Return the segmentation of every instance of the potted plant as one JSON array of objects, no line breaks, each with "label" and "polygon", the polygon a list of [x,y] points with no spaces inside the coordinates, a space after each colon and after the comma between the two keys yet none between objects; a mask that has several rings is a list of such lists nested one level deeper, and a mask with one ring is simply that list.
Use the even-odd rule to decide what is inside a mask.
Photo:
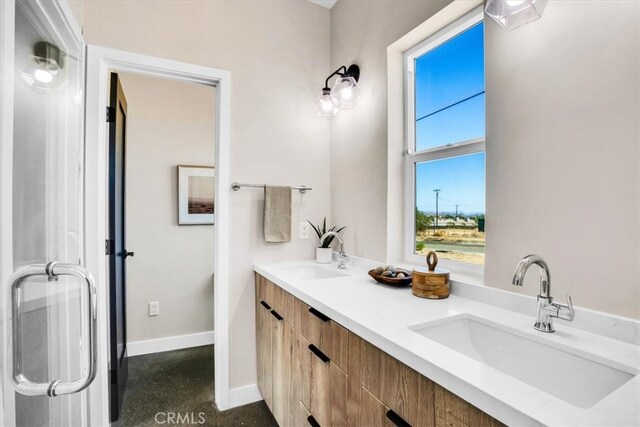
[{"label": "potted plant", "polygon": [[335,236],[331,235],[324,239],[324,241],[321,241],[322,236],[329,232],[335,231],[337,234],[347,227],[340,227],[337,231],[335,226],[327,229],[326,222],[326,216],[323,221],[322,228],[320,225],[316,226],[308,220],[309,224],[312,226],[318,237],[319,241],[318,247],[316,249],[316,262],[321,263],[327,264],[332,262],[332,252],[331,245],[333,241]]}]

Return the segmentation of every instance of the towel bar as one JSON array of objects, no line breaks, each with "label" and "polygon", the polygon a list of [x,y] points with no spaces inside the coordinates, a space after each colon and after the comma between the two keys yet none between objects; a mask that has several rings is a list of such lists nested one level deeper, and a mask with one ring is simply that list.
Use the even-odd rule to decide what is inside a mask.
[{"label": "towel bar", "polygon": [[[235,182],[234,181],[231,185],[231,186],[234,191],[238,191],[239,190],[243,187],[252,188],[265,188],[266,184],[247,184]],[[292,190],[296,190],[301,191],[299,192],[303,194],[307,191],[313,190],[311,189],[313,188],[302,185],[300,186],[292,187]]]}]

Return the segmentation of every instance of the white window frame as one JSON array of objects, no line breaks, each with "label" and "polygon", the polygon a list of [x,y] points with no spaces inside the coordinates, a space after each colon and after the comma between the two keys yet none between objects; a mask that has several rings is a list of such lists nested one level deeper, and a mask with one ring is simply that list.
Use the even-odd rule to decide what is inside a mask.
[{"label": "white window frame", "polygon": [[[404,56],[405,94],[405,140],[404,171],[405,192],[404,197],[405,246],[404,250],[405,260],[413,264],[425,264],[424,255],[415,254],[415,211],[416,207],[415,188],[415,170],[418,163],[483,152],[485,151],[485,138],[480,138],[458,142],[418,151],[415,150],[415,59],[434,49],[484,20],[483,6],[479,7],[458,19],[417,45],[405,52]],[[478,277],[483,275],[484,266],[451,260],[442,259],[439,265],[454,272]]]}]

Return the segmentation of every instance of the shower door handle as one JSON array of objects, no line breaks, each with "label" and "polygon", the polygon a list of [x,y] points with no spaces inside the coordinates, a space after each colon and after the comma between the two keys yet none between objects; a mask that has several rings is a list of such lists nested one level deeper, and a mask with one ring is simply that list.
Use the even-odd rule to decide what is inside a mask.
[{"label": "shower door handle", "polygon": [[[9,280],[11,284],[12,328],[12,362],[13,366],[12,379],[15,390],[23,395],[32,396],[46,395],[52,397],[80,392],[89,386],[95,377],[97,370],[97,311],[96,288],[93,278],[88,270],[78,265],[51,262],[47,264],[28,265],[20,267],[13,272]],[[31,381],[23,372],[22,359],[23,353],[21,300],[24,286],[29,277],[44,276],[52,283],[60,276],[72,276],[81,280],[86,290],[89,304],[86,314],[88,319],[88,337],[82,337],[82,341],[87,343],[89,348],[87,360],[86,372],[79,379],[68,382],[57,380],[42,383]]]}]

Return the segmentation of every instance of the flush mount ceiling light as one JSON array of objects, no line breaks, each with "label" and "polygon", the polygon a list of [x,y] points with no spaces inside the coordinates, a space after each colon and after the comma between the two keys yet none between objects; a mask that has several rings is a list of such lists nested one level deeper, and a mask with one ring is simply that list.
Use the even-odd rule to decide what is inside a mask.
[{"label": "flush mount ceiling light", "polygon": [[[342,66],[328,76],[325,81],[325,85],[315,98],[313,104],[319,117],[331,118],[338,114],[340,110],[353,108],[360,97],[361,93],[361,89],[358,85],[360,70],[358,65],[353,64],[348,67]],[[329,86],[329,81],[333,76],[338,76],[332,90]]]},{"label": "flush mount ceiling light", "polygon": [[30,86],[38,91],[50,91],[56,87],[58,76],[64,65],[64,53],[56,46],[45,41],[40,41],[34,45],[32,58],[34,62],[25,69],[22,73],[23,80]]},{"label": "flush mount ceiling light", "polygon": [[541,18],[545,6],[548,0],[488,0],[485,7],[485,12],[499,24],[508,30],[512,30],[535,20]]}]

